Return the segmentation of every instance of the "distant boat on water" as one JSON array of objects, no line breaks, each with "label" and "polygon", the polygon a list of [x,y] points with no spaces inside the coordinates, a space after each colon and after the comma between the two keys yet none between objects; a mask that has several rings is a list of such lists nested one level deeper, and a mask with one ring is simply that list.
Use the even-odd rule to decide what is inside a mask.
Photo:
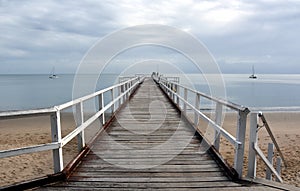
[{"label": "distant boat on water", "polygon": [[50,79],[54,79],[58,78],[58,75],[55,74],[55,67],[53,67],[51,72],[49,76]]},{"label": "distant boat on water", "polygon": [[250,79],[256,79],[257,77],[255,74],[254,66],[252,66],[252,75],[249,76]]}]

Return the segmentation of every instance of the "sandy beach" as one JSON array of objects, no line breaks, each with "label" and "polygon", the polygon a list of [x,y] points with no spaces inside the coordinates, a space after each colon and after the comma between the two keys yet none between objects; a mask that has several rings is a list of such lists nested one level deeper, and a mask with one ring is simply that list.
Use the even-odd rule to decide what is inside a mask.
[{"label": "sandy beach", "polygon": [[[265,115],[280,146],[287,162],[287,167],[282,169],[282,176],[285,183],[292,184],[300,187],[300,130],[299,126],[300,118],[300,112],[275,112],[273,113],[266,113]],[[23,118],[15,120],[0,120],[0,150],[22,147],[26,146],[51,142],[50,120],[48,116],[41,116],[43,117]],[[2,159],[0,159],[0,186],[6,185],[43,176],[49,174],[53,173],[52,162],[52,151],[46,151],[37,153],[24,155]],[[75,128],[73,116],[71,114],[62,115],[62,130],[64,136]],[[64,163],[67,164],[77,153],[76,139],[64,147]],[[236,120],[236,115],[230,114],[226,114],[223,127],[235,136]],[[228,162],[232,164],[233,158],[233,150],[229,143],[222,139],[221,153]],[[266,130],[262,128],[259,132],[259,143],[261,148],[266,151],[268,143],[272,141],[267,135]],[[263,177],[265,167],[263,163],[259,160],[258,171],[258,177]],[[99,129],[99,124],[95,124],[90,128],[94,131],[88,131],[87,136],[91,136],[95,130]],[[247,136],[245,152],[245,156],[247,159],[248,151],[248,134]],[[244,174],[246,174],[246,170],[244,170]],[[249,130],[247,129],[247,135]]]}]

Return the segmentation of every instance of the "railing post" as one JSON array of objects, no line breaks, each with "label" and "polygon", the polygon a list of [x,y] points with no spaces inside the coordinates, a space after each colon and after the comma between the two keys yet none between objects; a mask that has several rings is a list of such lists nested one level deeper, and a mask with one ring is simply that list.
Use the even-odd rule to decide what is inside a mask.
[{"label": "railing post", "polygon": [[[280,174],[281,176],[281,160],[283,160],[279,157],[277,157],[276,162],[276,170],[279,176]],[[276,181],[279,182],[281,181],[276,177]]]},{"label": "railing post", "polygon": [[[187,94],[187,90],[188,89],[184,88],[184,100],[187,101],[187,96],[188,92]],[[183,109],[185,115],[187,112],[187,106],[185,102],[184,101]]]},{"label": "railing post", "polygon": [[[58,111],[53,114],[52,113],[50,117],[51,123],[51,128],[52,142],[58,142],[60,145],[62,137],[61,134],[61,128],[60,115],[60,111]],[[56,173],[61,172],[63,169],[63,158],[62,147],[57,148],[59,149],[54,149],[53,151],[53,155],[54,173]]]},{"label": "railing post", "polygon": [[[76,105],[76,113],[75,111],[76,117],[75,119],[76,125],[78,127],[83,124],[84,120],[83,111],[83,103],[81,102],[77,104]],[[82,130],[82,132],[77,135],[78,146],[78,150],[79,152],[83,149],[85,145],[84,130]]]},{"label": "railing post", "polygon": [[242,176],[243,167],[244,149],[245,141],[246,127],[247,115],[249,110],[243,111],[240,110],[239,112],[238,119],[238,123],[237,127],[236,134],[237,141],[241,142],[241,145],[236,145],[236,150],[234,162],[234,167],[238,174],[240,179]]},{"label": "railing post", "polygon": [[[222,104],[218,103],[216,105],[215,116],[215,120],[216,124],[221,125],[222,117]],[[220,142],[220,132],[216,130],[214,132],[214,145],[217,151],[218,150],[219,152]]]},{"label": "railing post", "polygon": [[174,84],[172,82],[171,84],[171,98],[174,103],[175,99],[174,101],[175,97],[175,96],[174,92],[175,92],[174,88]]},{"label": "railing post", "polygon": [[[118,98],[121,94],[121,86],[118,86]],[[121,101],[122,99],[121,97],[118,101],[118,109],[121,105]]]},{"label": "railing post", "polygon": [[180,102],[180,98],[179,100],[180,92],[180,88],[177,84],[176,87],[177,101],[176,102],[179,107],[181,106],[179,106]]},{"label": "railing post", "polygon": [[257,136],[258,115],[257,113],[256,113],[251,113],[250,116],[250,132],[249,143],[248,160],[248,172],[247,176],[250,178],[256,178],[256,164],[257,166],[256,152],[254,149],[254,145],[256,144],[258,139]]},{"label": "railing post", "polygon": [[[124,93],[125,89],[124,91],[125,84],[124,83],[121,87],[121,93]],[[122,98],[123,102],[122,100],[122,104],[125,103],[125,95],[123,95]]]},{"label": "railing post", "polygon": [[[114,99],[114,90],[112,87],[111,92],[111,100],[113,103]],[[111,114],[112,116],[115,110],[115,104],[116,103],[112,104],[111,109]]]},{"label": "railing post", "polygon": [[[99,108],[99,112],[104,106],[104,100],[103,93],[102,93],[98,95]],[[102,122],[101,120],[103,126],[105,123],[105,111],[103,111],[102,116]]]},{"label": "railing post", "polygon": [[125,83],[125,90],[123,90],[128,92],[125,94],[125,102],[127,100],[129,92],[127,91],[128,89],[128,83]]},{"label": "railing post", "polygon": [[[270,163],[271,164],[273,165],[274,147],[275,146],[271,143],[269,143],[268,146],[268,154],[267,158]],[[266,170],[266,178],[267,180],[271,180],[272,178],[272,173],[270,169],[268,167]]]},{"label": "railing post", "polygon": [[[200,105],[200,94],[196,93],[195,100],[195,108],[199,110],[200,108],[199,109]],[[195,110],[194,115],[194,123],[197,128],[199,121],[199,116],[197,112]]]}]

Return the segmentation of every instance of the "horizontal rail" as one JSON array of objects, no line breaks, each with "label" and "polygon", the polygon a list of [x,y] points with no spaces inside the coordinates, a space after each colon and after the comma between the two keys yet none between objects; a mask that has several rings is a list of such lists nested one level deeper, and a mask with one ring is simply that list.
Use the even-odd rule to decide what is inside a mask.
[{"label": "horizontal rail", "polygon": [[[36,145],[13,149],[5,150],[0,151],[0,158],[12,157],[24,154],[28,154],[42,151],[53,150],[53,158],[54,168],[55,174],[63,169],[63,161],[62,148],[69,142],[76,137],[80,138],[78,142],[78,148],[81,149],[85,146],[84,137],[84,130],[89,126],[102,115],[103,124],[105,123],[105,119],[104,114],[111,108],[112,113],[116,110],[115,106],[121,107],[130,96],[135,90],[138,86],[138,85],[144,81],[144,76],[138,76],[128,80],[90,94],[76,99],[60,105],[49,108],[32,110],[16,111],[0,112],[0,119],[18,118],[45,115],[50,115],[52,138],[52,143]],[[60,114],[61,110],[65,109],[72,106],[76,106],[76,121],[77,127],[71,132],[63,138],[61,136],[61,123]],[[99,102],[99,110],[91,117],[85,121],[83,119],[83,102],[93,98],[97,98],[98,96]],[[111,101],[104,105],[104,93],[109,92],[111,93]],[[118,92],[118,96],[117,94],[116,97],[114,92]],[[119,91],[114,91],[117,89]]]},{"label": "horizontal rail", "polygon": [[[106,111],[113,105],[118,101],[126,94],[131,90],[129,89],[128,89],[115,99],[109,103],[99,111],[94,114],[93,116],[88,119],[81,125],[64,137],[61,141],[63,146],[65,145],[75,137],[86,128],[90,125],[102,115]],[[133,87],[137,86],[139,82],[136,82],[133,86]]]},{"label": "horizontal rail", "polygon": [[109,91],[115,88],[117,88],[129,82],[139,79],[139,77],[135,77],[135,78],[120,83],[109,87],[98,91],[90,94],[86,96],[81,97],[63,104],[62,104],[56,107],[60,110],[62,110],[64,109],[85,101],[97,96],[104,93]]},{"label": "horizontal rail", "polygon": [[60,144],[57,142],[53,142],[51,143],[50,143],[38,145],[31,146],[19,148],[15,149],[5,150],[0,151],[0,158],[3,158],[16,156],[24,154],[28,154],[36,152],[51,150],[56,149],[60,147]]},{"label": "horizontal rail", "polygon": [[0,112],[0,119],[13,118],[21,117],[25,117],[41,115],[48,115],[57,111],[57,108],[53,107],[50,108],[40,109],[25,110],[17,111],[10,111]]},{"label": "horizontal rail", "polygon": [[[229,133],[227,131],[217,124],[212,120],[204,114],[199,110],[197,109],[190,103],[183,98],[181,96],[177,95],[178,98],[186,104],[204,120],[207,122],[209,122],[210,126],[211,124],[213,128],[218,131],[232,144],[236,146],[241,145],[242,143],[236,140],[236,138]],[[162,84],[164,87],[170,91],[172,90],[164,84]]]},{"label": "horizontal rail", "polygon": [[[179,80],[175,77],[167,77],[159,76],[159,78],[157,73],[152,75],[153,79],[159,84],[162,89],[169,97],[179,108],[184,114],[187,114],[187,108],[191,109],[194,114],[194,125],[195,129],[199,132],[198,124],[200,118],[205,121],[213,128],[214,132],[214,140],[212,143],[208,143],[215,147],[216,151],[219,151],[220,139],[220,134],[233,145],[235,149],[234,152],[234,167],[240,179],[242,176],[244,156],[244,150],[246,130],[246,126],[247,116],[249,112],[249,109],[240,105],[236,104],[217,98],[207,95],[206,94],[190,88],[183,85],[179,84]],[[222,126],[222,118],[223,106],[230,108],[238,112],[238,120],[236,132],[236,136],[235,137],[225,130]],[[200,106],[200,98],[207,99],[215,103],[216,106],[215,111],[215,118],[214,120],[202,113]],[[194,95],[195,103],[189,101],[188,93],[192,93]],[[172,80],[174,81],[169,81],[169,79]],[[190,117],[186,115],[188,118]]]},{"label": "horizontal rail", "polygon": [[182,88],[189,90],[189,91],[199,95],[208,99],[209,100],[219,103],[230,108],[234,110],[241,111],[245,111],[249,110],[248,108],[231,102],[218,98],[213,97],[206,94],[202,92],[200,92],[194,89],[192,89],[188,87],[175,82],[171,82],[166,80],[167,79],[161,78],[159,79],[165,82],[170,83]]}]

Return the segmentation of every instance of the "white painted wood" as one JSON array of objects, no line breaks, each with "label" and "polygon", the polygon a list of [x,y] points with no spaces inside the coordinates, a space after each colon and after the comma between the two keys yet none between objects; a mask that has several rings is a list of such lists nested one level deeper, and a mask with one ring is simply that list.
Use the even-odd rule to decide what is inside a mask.
[{"label": "white painted wood", "polygon": [[187,99],[188,93],[187,88],[184,88],[184,102],[185,100],[183,107],[183,111],[185,115],[187,111]]},{"label": "white painted wood", "polygon": [[256,152],[254,148],[254,144],[256,144],[258,139],[257,136],[258,118],[258,114],[256,113],[251,113],[250,116],[250,130],[249,143],[248,160],[248,172],[247,177],[250,178],[256,178],[256,169],[257,163]]},{"label": "white painted wood", "polygon": [[54,143],[50,143],[44,144],[31,146],[19,148],[15,149],[5,150],[0,151],[0,158],[3,158],[16,156],[24,154],[34,153],[37,152],[51,150],[60,148],[59,147],[59,143],[57,142],[52,142]]},{"label": "white painted wood", "polygon": [[[111,99],[113,102],[115,98],[114,97],[114,89],[111,89]],[[111,110],[111,114],[113,114],[115,110],[115,104],[112,104]]]},{"label": "white painted wood", "polygon": [[[200,110],[200,94],[197,93],[195,96],[195,109]],[[194,115],[194,122],[195,126],[198,126],[199,124],[199,116],[197,112],[195,110]]]},{"label": "white painted wood", "polygon": [[[104,117],[103,113],[120,101],[123,97],[127,95],[135,89],[141,81],[138,81],[138,77],[116,85],[115,85],[91,94],[51,108],[31,110],[22,111],[0,112],[0,119],[15,118],[28,117],[33,116],[46,115],[50,115],[51,129],[52,143],[31,146],[14,149],[0,151],[0,158],[16,156],[29,153],[33,153],[42,151],[51,150],[53,151],[53,155],[54,173],[59,172],[63,170],[63,158],[62,147],[70,141],[77,136],[80,150],[85,144],[84,137],[84,129],[96,120],[102,115]],[[60,110],[64,109],[71,106],[75,106],[75,117],[76,123],[77,128],[63,138],[61,134],[61,127]],[[98,95],[99,103],[99,111],[91,117],[86,121],[84,123],[83,112],[83,101],[94,98]],[[130,89],[123,90],[123,93],[116,98],[113,97],[113,100],[104,107],[103,93],[109,91],[113,91],[114,88],[119,88],[122,92],[121,88],[127,84],[131,83]],[[105,118],[103,118],[103,123],[105,123]],[[140,80],[144,81],[144,77]]]},{"label": "white painted wood", "polygon": [[260,149],[257,144],[254,144],[254,148],[256,152],[261,158],[266,165],[272,172],[278,180],[279,182],[283,183],[283,181],[279,174],[277,172],[272,165],[273,164],[270,164],[268,160],[264,155],[264,154]]},{"label": "white painted wood", "polygon": [[[121,87],[119,85],[118,90],[118,96],[122,95],[121,94]],[[121,103],[122,99],[119,99],[118,102],[118,108],[121,106],[122,102]]]},{"label": "white painted wood", "polygon": [[[242,106],[228,101],[213,97],[210,96],[196,90],[182,85],[178,83],[172,82],[174,84],[178,86],[178,88],[180,87],[184,89],[186,89],[190,92],[194,93],[198,93],[203,97],[209,100],[219,103],[223,104],[222,105],[232,109],[236,111],[244,111],[249,109],[247,108]],[[166,81],[166,79],[161,78],[160,81]]]},{"label": "white painted wood", "polygon": [[[195,106],[188,102],[184,100],[185,99],[178,95],[177,95],[180,100],[195,112],[197,112],[199,117],[209,123],[209,125],[220,132],[230,143],[236,146],[241,145],[239,144],[243,144],[242,143],[236,140],[236,138],[229,133],[224,129],[218,125],[212,120],[199,110],[195,108]],[[163,87],[166,87],[164,84]],[[247,109],[246,111],[248,111]]]},{"label": "white painted wood", "polygon": [[[268,154],[267,158],[271,165],[273,165],[274,148],[274,145],[271,143],[269,143],[268,146]],[[268,167],[266,170],[266,179],[268,180],[272,180],[272,173],[270,169]]]},{"label": "white painted wood", "polygon": [[180,100],[178,96],[179,94],[180,96],[180,89],[178,85],[176,85],[176,102],[179,107],[180,101],[179,103]]},{"label": "white painted wood", "polygon": [[130,79],[126,81],[119,84],[114,85],[104,89],[98,91],[82,97],[71,101],[60,105],[58,106],[56,106],[58,110],[62,110],[77,104],[77,103],[86,101],[99,95],[111,90],[111,89],[116,88],[125,84],[129,83],[131,81],[137,81],[137,76],[136,78]]},{"label": "white painted wood", "polygon": [[0,119],[15,118],[26,117],[42,115],[48,115],[52,113],[56,112],[56,108],[52,107],[53,108],[39,109],[30,110],[18,111],[8,111],[0,112]]},{"label": "white painted wood", "polygon": [[236,147],[235,157],[234,160],[234,168],[237,172],[240,179],[242,176],[243,167],[244,159],[244,148],[245,142],[246,128],[247,116],[248,112],[243,111],[239,111],[237,123],[236,137],[237,141],[241,143],[241,144]]},{"label": "white painted wood", "polygon": [[[104,104],[104,100],[103,96],[104,98],[103,94],[99,94],[98,96],[99,110],[99,111],[103,110]],[[100,113],[103,114],[99,117],[101,117],[100,120],[103,126],[104,123],[105,125],[105,114],[104,113]]]},{"label": "white painted wood", "polygon": [[[82,125],[84,121],[83,108],[83,103],[81,102],[77,104],[76,105],[75,120],[76,124],[76,128],[77,128]],[[79,153],[85,146],[85,142],[84,131],[83,129],[77,136],[78,148]]]},{"label": "white painted wood", "polygon": [[[221,126],[222,118],[222,111],[223,107],[222,104],[218,103],[216,103],[215,118],[215,123],[220,126]],[[219,151],[220,145],[220,132],[217,130],[215,130],[214,133],[214,145],[217,151]]]},{"label": "white painted wood", "polygon": [[[51,115],[50,117],[51,123],[51,128],[52,142],[56,142],[61,143],[62,136],[61,135],[61,126],[60,115],[60,111],[55,112],[57,113]],[[61,172],[63,169],[63,157],[62,148],[60,145],[59,148],[53,150],[53,155],[54,173],[56,173]]]}]

